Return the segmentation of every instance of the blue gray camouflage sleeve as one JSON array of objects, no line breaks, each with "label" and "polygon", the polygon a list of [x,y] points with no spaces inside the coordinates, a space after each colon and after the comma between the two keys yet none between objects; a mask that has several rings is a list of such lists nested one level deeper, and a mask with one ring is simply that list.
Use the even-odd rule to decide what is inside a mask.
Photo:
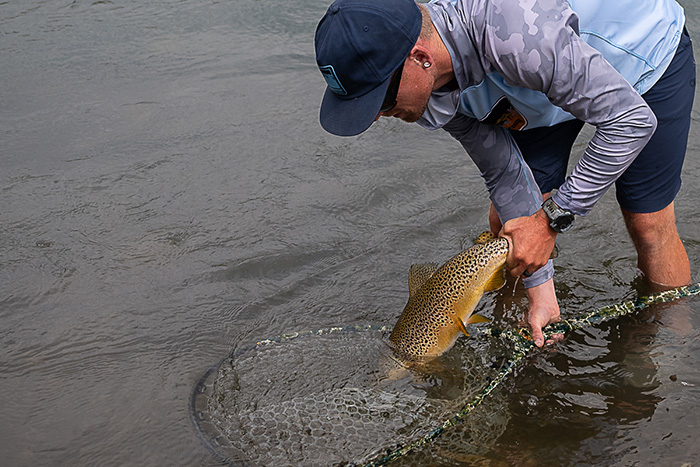
[{"label": "blue gray camouflage sleeve", "polygon": [[656,128],[656,118],[642,98],[602,55],[578,36],[578,18],[568,5],[558,0],[539,0],[533,4],[503,0],[493,0],[491,9],[486,14],[488,27],[483,52],[487,59],[508,82],[545,93],[551,102],[581,120],[595,126],[596,131],[570,176],[553,196],[555,203],[583,217],[628,167],[647,143]]},{"label": "blue gray camouflage sleeve", "polygon": [[[541,208],[542,195],[532,174],[510,134],[501,127],[483,124],[474,119],[459,114],[443,127],[450,135],[459,141],[480,171],[502,224],[513,218],[531,215]],[[538,286],[552,278],[554,274],[553,262],[549,260],[547,264],[527,278],[523,278],[523,283],[526,288]]]}]

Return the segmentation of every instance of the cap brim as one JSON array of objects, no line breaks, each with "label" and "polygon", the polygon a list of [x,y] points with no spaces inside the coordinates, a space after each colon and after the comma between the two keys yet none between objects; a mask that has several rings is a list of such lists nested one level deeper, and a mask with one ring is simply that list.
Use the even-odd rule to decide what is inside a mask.
[{"label": "cap brim", "polygon": [[320,110],[320,123],[325,130],[337,136],[355,136],[367,130],[375,120],[378,115],[391,80],[390,77],[373,90],[363,96],[351,99],[344,99],[332,92],[330,88],[326,88]]}]

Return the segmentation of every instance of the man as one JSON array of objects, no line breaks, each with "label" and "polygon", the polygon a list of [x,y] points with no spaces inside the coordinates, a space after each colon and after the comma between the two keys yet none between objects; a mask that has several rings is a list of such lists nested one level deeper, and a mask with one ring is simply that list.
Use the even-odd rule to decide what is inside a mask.
[{"label": "man", "polygon": [[[395,117],[431,129],[442,128],[459,141],[481,171],[492,200],[491,229],[509,240],[511,247],[507,265],[513,277],[522,275],[529,299],[528,319],[536,345],[543,346],[542,326],[559,319],[550,255],[557,235],[569,229],[576,216],[585,216],[614,182],[625,222],[638,254],[638,267],[650,282],[671,287],[690,283],[690,262],[675,227],[673,201],[680,187],[680,173],[685,154],[695,82],[695,66],[682,8],[673,0],[634,1],[580,0],[442,0],[418,6],[411,0],[336,0],[319,23],[315,36],[317,63],[328,85],[319,116],[325,130],[346,137],[364,132],[379,116]],[[571,147],[584,121],[597,129],[572,174],[565,175]]]}]

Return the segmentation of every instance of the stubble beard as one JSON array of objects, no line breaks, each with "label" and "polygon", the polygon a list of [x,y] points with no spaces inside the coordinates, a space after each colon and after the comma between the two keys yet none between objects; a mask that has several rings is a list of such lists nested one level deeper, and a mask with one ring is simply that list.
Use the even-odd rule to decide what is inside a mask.
[{"label": "stubble beard", "polygon": [[428,102],[426,99],[426,102],[422,105],[420,109],[416,111],[414,110],[408,110],[405,114],[398,117],[403,121],[410,123],[414,123],[419,120],[424,113],[427,108]]}]

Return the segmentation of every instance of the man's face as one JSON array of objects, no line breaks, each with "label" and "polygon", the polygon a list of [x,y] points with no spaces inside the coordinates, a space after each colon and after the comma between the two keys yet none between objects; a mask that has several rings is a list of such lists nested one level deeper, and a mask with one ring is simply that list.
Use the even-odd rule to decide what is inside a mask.
[{"label": "man's face", "polygon": [[397,104],[394,108],[386,112],[380,112],[377,117],[395,117],[407,122],[416,122],[423,114],[427,106],[432,91],[433,83],[432,75],[416,60],[410,57],[408,57],[405,63],[399,89],[396,100]]}]

